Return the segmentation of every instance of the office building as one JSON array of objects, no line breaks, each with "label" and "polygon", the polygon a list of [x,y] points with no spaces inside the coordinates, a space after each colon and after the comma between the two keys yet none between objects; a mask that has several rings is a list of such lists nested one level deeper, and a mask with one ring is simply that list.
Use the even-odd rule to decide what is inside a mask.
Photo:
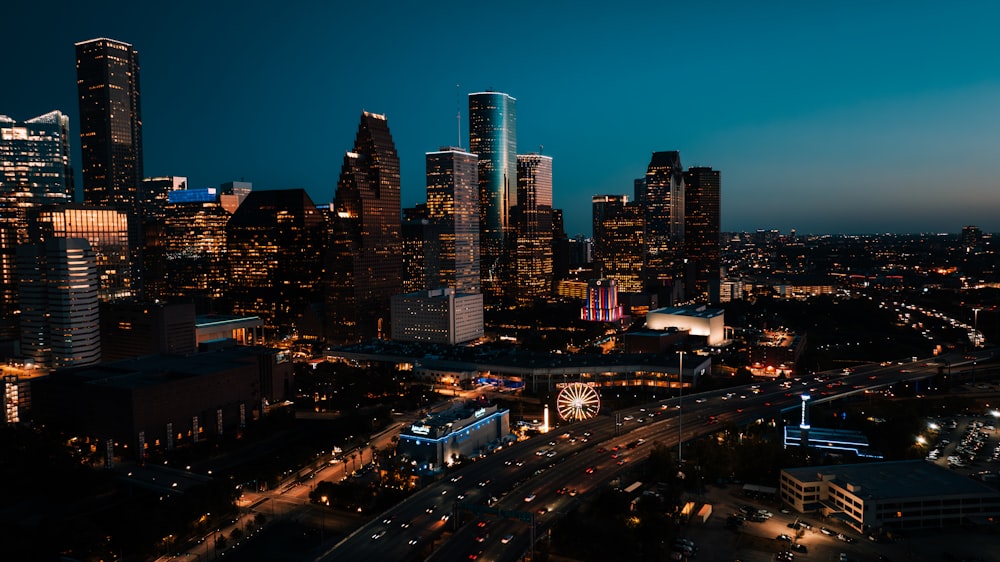
[{"label": "office building", "polygon": [[516,99],[504,93],[496,92],[469,93],[469,120],[470,152],[478,156],[478,164],[480,215],[480,253],[483,287],[483,291],[490,301],[502,302],[511,296],[513,277],[510,273],[510,249],[513,226],[510,215],[511,208],[517,205],[517,186]]},{"label": "office building", "polygon": [[232,214],[246,198],[252,190],[252,183],[243,181],[232,181],[220,184],[220,201],[225,209]]},{"label": "office building", "polygon": [[98,296],[102,302],[133,299],[136,295],[134,276],[134,262],[129,259],[129,216],[124,212],[107,207],[76,203],[65,205],[47,206],[29,211],[29,235],[32,241],[44,242],[52,238],[82,238],[87,240],[95,256],[99,283]]},{"label": "office building", "polygon": [[684,236],[684,177],[678,151],[653,152],[643,183],[636,182],[637,189],[640,185],[644,188],[636,194],[636,203],[643,208],[645,223],[644,241],[646,248],[646,286],[660,293],[661,297],[667,297],[673,300],[681,298],[683,268]]},{"label": "office building", "polygon": [[393,340],[426,342],[453,345],[469,342],[483,337],[483,295],[479,293],[469,294],[457,294],[455,290],[450,288],[439,288],[423,291],[393,296],[391,302],[391,336]]},{"label": "office building", "polygon": [[709,167],[691,167],[684,173],[685,207],[684,232],[684,253],[687,264],[685,291],[685,298],[689,300],[694,299],[715,303],[720,302],[720,275],[721,263],[720,252],[721,234],[720,230],[721,180],[720,172]]},{"label": "office building", "polygon": [[94,253],[85,239],[72,237],[53,237],[40,244],[22,244],[17,249],[17,280],[21,315],[21,352],[25,362],[45,369],[99,363],[101,356],[98,287],[98,272]]},{"label": "office building", "polygon": [[15,276],[16,246],[28,242],[28,209],[48,204],[65,204],[72,201],[74,189],[73,173],[70,162],[69,137],[69,118],[58,111],[52,112],[21,122],[0,114],[0,340],[11,340],[17,337],[15,311],[17,307],[17,285]]},{"label": "office building", "polygon": [[261,316],[269,338],[280,338],[296,334],[301,316],[310,314],[309,307],[320,302],[326,228],[324,217],[303,189],[288,189],[284,190],[256,190],[251,192],[226,224],[226,251],[228,259],[228,294],[233,314]]},{"label": "office building", "polygon": [[555,295],[557,282],[568,277],[570,268],[571,259],[571,251],[575,251],[575,247],[571,250],[571,243],[565,231],[563,209],[552,209],[551,215],[552,227],[552,282],[551,293]]},{"label": "office building", "polygon": [[81,160],[84,200],[88,204],[104,206],[125,213],[129,220],[129,258],[138,260],[132,267],[141,266],[142,233],[140,217],[142,204],[139,197],[140,184],[143,177],[143,151],[138,52],[130,44],[108,38],[99,38],[76,43],[76,63],[80,118]]},{"label": "office building", "polygon": [[638,205],[629,203],[626,195],[600,195],[593,197],[594,252],[595,271],[602,277],[616,280],[620,293],[642,293],[644,286],[643,273],[645,269],[645,221],[643,208]]},{"label": "office building", "polygon": [[428,234],[434,238],[427,254],[427,287],[449,287],[461,294],[481,293],[480,266],[480,241],[478,179],[478,160],[476,155],[454,147],[442,147],[438,151],[426,153],[427,217],[432,228]]},{"label": "office building", "polygon": [[169,304],[161,303],[114,302],[102,304],[100,310],[101,336],[101,360],[105,362],[157,354],[192,355],[197,351],[196,341],[195,308],[193,303],[179,303]]},{"label": "office building", "polygon": [[385,116],[363,111],[352,151],[345,155],[333,202],[330,250],[328,265],[326,308],[327,337],[335,341],[352,341],[362,338],[387,337],[391,296],[401,293],[403,267],[400,225],[400,175],[399,160]]},{"label": "office building", "polygon": [[164,176],[152,178],[144,178],[140,185],[139,196],[141,216],[144,223],[157,222],[162,221],[170,195],[174,191],[188,189],[187,177],[178,176]]},{"label": "office building", "polygon": [[228,283],[227,246],[226,226],[232,214],[223,202],[224,195],[219,188],[208,188],[171,190],[161,218],[155,228],[146,228],[146,252],[147,272],[146,293],[149,299],[169,300],[182,299],[195,302],[200,310],[207,311],[215,308],[214,304],[223,298]]},{"label": "office building", "polygon": [[553,266],[552,245],[553,236],[552,215],[552,194],[553,178],[552,157],[537,154],[517,155],[517,205],[512,208],[511,213],[514,226],[512,238],[512,252],[515,302],[520,307],[529,307],[537,301],[549,298],[552,293]]},{"label": "office building", "polygon": [[428,269],[438,271],[440,267],[438,264],[441,257],[439,235],[428,217],[428,210],[426,202],[412,207],[403,209],[401,228],[402,268],[401,292],[408,293],[425,290],[428,285]]},{"label": "office building", "polygon": [[921,459],[915,460],[782,469],[780,479],[780,495],[782,500],[800,513],[812,513],[839,519],[860,533],[876,537],[895,531],[956,527],[972,521],[985,520],[1000,516],[1000,492],[985,484]]}]

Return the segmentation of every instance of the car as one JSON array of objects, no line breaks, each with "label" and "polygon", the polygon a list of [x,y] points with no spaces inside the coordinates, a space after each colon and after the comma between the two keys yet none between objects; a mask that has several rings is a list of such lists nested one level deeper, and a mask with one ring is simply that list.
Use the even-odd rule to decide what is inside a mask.
[{"label": "car", "polygon": [[386,530],[383,529],[378,531],[371,536],[372,540],[377,540],[381,538],[386,534]]},{"label": "car", "polygon": [[386,524],[390,524],[392,521],[394,517],[393,515],[389,515],[382,520],[382,523]]},{"label": "car", "polygon": [[465,476],[462,475],[458,475],[451,478],[451,482],[457,483],[458,482]]},{"label": "car", "polygon": [[484,533],[479,535],[475,536],[475,541],[479,543],[484,543],[489,536],[489,533]]},{"label": "car", "polygon": [[488,524],[489,523],[485,520],[479,520],[476,525],[480,528],[485,528]]},{"label": "car", "polygon": [[417,536],[409,540],[408,543],[411,546],[417,545],[420,541],[421,537]]},{"label": "car", "polygon": [[550,458],[556,456],[557,452],[553,450],[547,453],[546,456]]},{"label": "car", "polygon": [[837,539],[843,541],[841,542],[851,543],[856,542],[854,541],[856,540],[849,536],[848,536],[841,533],[837,535],[836,536]]},{"label": "car", "polygon": [[450,519],[450,514],[448,513],[446,513],[442,515],[440,519],[441,521],[446,522]]},{"label": "car", "polygon": [[549,511],[547,507],[541,507],[535,512],[539,515],[543,515],[547,513]]},{"label": "car", "polygon": [[514,536],[513,534],[508,534],[501,538],[501,542],[502,544],[506,544],[513,540]]},{"label": "car", "polygon": [[792,537],[786,534],[780,534],[775,538],[780,541],[788,542],[792,542]]},{"label": "car", "polygon": [[837,533],[827,528],[821,526],[820,531],[820,532],[826,535],[831,536],[835,536]]},{"label": "car", "polygon": [[596,469],[596,468],[592,466],[590,467],[589,467],[584,471],[588,474],[592,474],[594,473]]},{"label": "car", "polygon": [[480,481],[479,484],[480,487],[485,487],[491,483],[491,479],[485,479],[487,480]]},{"label": "car", "polygon": [[425,509],[426,513],[431,514],[435,511],[436,507],[435,505],[431,505]]},{"label": "car", "polygon": [[482,553],[483,551],[481,550],[479,551],[473,552],[468,555],[467,558],[471,560],[477,560]]},{"label": "car", "polygon": [[806,554],[808,553],[808,549],[806,545],[799,543],[794,543],[796,544],[792,544],[790,548],[794,551]]},{"label": "car", "polygon": [[400,523],[400,527],[402,528],[406,528],[410,527],[411,523],[410,521],[404,521]]},{"label": "car", "polygon": [[576,496],[578,492],[577,493],[577,489],[573,488],[568,491],[568,494],[571,496]]},{"label": "car", "polygon": [[524,502],[529,502],[533,501],[536,497],[536,494],[533,493],[529,495],[524,497]]}]

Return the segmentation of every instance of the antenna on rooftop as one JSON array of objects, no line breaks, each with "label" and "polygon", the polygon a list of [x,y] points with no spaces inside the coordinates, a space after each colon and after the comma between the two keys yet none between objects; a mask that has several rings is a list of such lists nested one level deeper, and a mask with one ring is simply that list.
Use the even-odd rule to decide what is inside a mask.
[{"label": "antenna on rooftop", "polygon": [[457,142],[456,147],[462,147],[461,132],[461,113],[460,90],[460,84],[456,84],[456,111],[457,133]]}]

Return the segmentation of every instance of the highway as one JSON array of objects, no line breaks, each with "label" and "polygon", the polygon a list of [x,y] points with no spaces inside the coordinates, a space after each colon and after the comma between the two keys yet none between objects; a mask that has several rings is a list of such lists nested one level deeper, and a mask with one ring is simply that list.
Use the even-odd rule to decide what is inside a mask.
[{"label": "highway", "polygon": [[[808,393],[815,404],[903,382],[917,381],[937,375],[939,364],[930,359],[861,366],[846,374],[842,372],[811,375],[784,382],[772,381],[669,399],[568,425],[547,434],[524,441],[455,471],[456,482],[447,478],[429,485],[386,513],[381,514],[316,559],[323,561],[341,559],[430,560],[448,561],[470,559],[514,561],[531,549],[532,521],[537,538],[589,492],[619,476],[656,441],[668,447],[677,447],[679,413],[683,412],[681,440],[687,441],[715,431],[715,423],[745,424],[761,418],[781,417],[781,412],[800,408],[802,393]],[[966,360],[959,354],[940,358],[949,362],[953,369]]]}]

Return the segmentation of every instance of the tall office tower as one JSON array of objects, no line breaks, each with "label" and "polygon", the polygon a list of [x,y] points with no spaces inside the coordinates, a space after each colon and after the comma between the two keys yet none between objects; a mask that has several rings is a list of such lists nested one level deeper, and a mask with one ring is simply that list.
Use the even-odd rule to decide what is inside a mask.
[{"label": "tall office tower", "polygon": [[960,243],[967,253],[970,252],[981,244],[982,240],[982,231],[978,226],[972,225],[967,225],[962,228],[960,239]]},{"label": "tall office tower", "polygon": [[296,333],[302,316],[311,314],[310,307],[321,301],[321,285],[326,227],[324,217],[303,189],[299,189],[253,191],[227,222],[225,231],[228,262],[228,290],[234,314],[260,315],[271,338],[279,338]]},{"label": "tall office tower", "polygon": [[480,258],[484,293],[494,302],[508,301],[513,287],[510,263],[512,224],[510,218],[510,208],[517,205],[516,126],[516,99],[504,93],[494,92],[469,93],[469,120],[470,152],[478,156],[478,166],[480,214]]},{"label": "tall office tower", "polygon": [[683,272],[684,230],[684,179],[678,151],[653,152],[645,178],[645,190],[636,202],[644,208],[646,225],[645,240],[647,252],[646,265],[646,286],[673,302],[681,297]]},{"label": "tall office tower", "polygon": [[478,188],[478,167],[477,156],[454,147],[441,147],[439,151],[426,153],[427,216],[430,228],[428,233],[432,239],[427,246],[427,288],[451,287],[457,294],[475,294],[481,292],[479,203]]},{"label": "tall office tower", "polygon": [[133,271],[133,262],[129,258],[129,219],[125,212],[102,206],[73,203],[68,205],[43,207],[29,212],[29,236],[34,241],[44,242],[52,238],[82,238],[87,240],[94,254],[98,273],[98,297],[102,302],[132,299],[135,295]]},{"label": "tall office tower", "polygon": [[146,259],[148,276],[146,286],[147,298],[167,301],[179,299],[193,301],[200,313],[214,311],[216,303],[224,296],[228,281],[226,224],[233,214],[224,206],[219,188],[170,190],[163,212],[164,216],[155,230],[147,229]]},{"label": "tall office tower", "polygon": [[346,153],[333,202],[334,222],[328,268],[326,306],[327,338],[337,341],[355,341],[362,338],[387,336],[391,296],[400,293],[403,267],[400,229],[401,219],[399,160],[385,116],[363,111],[352,151]]},{"label": "tall office tower", "polygon": [[24,358],[43,368],[56,368],[100,363],[101,352],[97,271],[95,256],[86,240],[79,238],[51,238],[40,244],[27,244],[19,246],[17,252],[17,268],[21,313],[21,347]]},{"label": "tall office tower", "polygon": [[517,205],[512,208],[511,213],[514,230],[512,238],[513,262],[516,302],[519,307],[530,306],[540,299],[547,299],[552,293],[552,241],[553,237],[552,220],[552,157],[537,154],[517,155]]},{"label": "tall office tower", "polygon": [[188,189],[187,177],[178,176],[164,176],[152,178],[144,178],[139,187],[139,197],[141,217],[144,223],[157,222],[162,221],[164,214],[164,210],[169,201],[170,192]]},{"label": "tall office tower", "polygon": [[689,271],[686,274],[685,298],[707,299],[711,303],[719,303],[720,271],[721,264],[720,253],[720,227],[721,179],[720,172],[709,167],[690,167],[684,175],[685,195],[685,254]]},{"label": "tall office tower", "polygon": [[641,293],[644,287],[643,276],[645,261],[645,211],[639,204],[628,203],[626,195],[602,195],[593,197],[594,255],[595,269],[601,277],[615,280],[620,293]]},{"label": "tall office tower", "polygon": [[80,117],[80,128],[84,201],[89,204],[105,206],[125,213],[129,218],[129,241],[130,257],[137,260],[133,273],[136,287],[141,287],[140,271],[142,243],[141,202],[139,196],[140,184],[143,176],[142,129],[140,97],[138,52],[130,44],[106,38],[100,38],[76,43],[76,61]]},{"label": "tall office tower", "polygon": [[557,282],[568,277],[570,260],[570,242],[565,231],[562,209],[552,209],[552,256],[553,270],[552,277],[553,281],[552,286],[552,294],[555,294]]},{"label": "tall office tower", "polygon": [[437,244],[437,235],[432,233],[432,229],[428,215],[427,205],[423,203],[402,210],[401,235],[402,269],[401,289],[404,294],[427,289],[428,266],[425,260],[430,259],[433,265],[439,262],[440,253]]},{"label": "tall office tower", "polygon": [[15,278],[15,252],[17,245],[29,242],[27,230],[27,209],[47,204],[63,204],[72,202],[74,187],[69,148],[69,118],[56,110],[46,114],[21,122],[0,114],[0,340],[12,340],[18,337],[14,313],[17,308],[17,284]]}]

